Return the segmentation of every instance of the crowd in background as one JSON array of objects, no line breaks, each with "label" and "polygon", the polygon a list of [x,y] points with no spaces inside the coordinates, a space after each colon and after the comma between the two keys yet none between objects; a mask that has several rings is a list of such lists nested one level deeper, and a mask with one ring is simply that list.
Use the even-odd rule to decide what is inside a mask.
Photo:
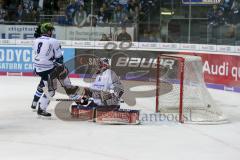
[{"label": "crowd in background", "polygon": [[59,23],[64,23],[66,24],[82,26],[87,25],[93,25],[93,26],[112,23],[115,24],[122,24],[126,25],[130,24],[135,23],[138,21],[139,16],[143,15],[144,13],[144,8],[146,1],[147,0],[99,0],[97,1],[93,4],[91,4],[91,0],[71,0],[69,4],[67,5],[66,10],[66,19],[65,19]]},{"label": "crowd in background", "polygon": [[0,22],[39,22],[40,20],[40,15],[43,14],[47,14],[51,15],[55,13],[54,12],[59,10],[58,3],[58,1],[56,0],[1,0],[0,3]]},{"label": "crowd in background", "polygon": [[237,32],[239,32],[240,18],[240,1],[238,0],[224,0],[221,4],[217,6],[215,5],[210,9],[207,15],[209,23],[208,24],[208,43],[227,44],[236,44],[236,42],[240,40],[239,38],[240,38]]},{"label": "crowd in background", "polygon": [[70,0],[66,1],[50,0],[0,0],[0,22],[8,21],[27,22],[36,22],[40,21],[39,15],[51,15],[55,16],[54,20],[60,24],[69,25],[73,25],[84,26],[90,25],[90,20],[92,25],[99,25],[107,23],[126,24],[133,23],[137,22],[140,15],[144,15],[144,9],[146,8],[146,4],[149,0],[102,0],[94,1],[93,5],[90,0]]},{"label": "crowd in background", "polygon": [[146,7],[149,0],[100,0],[96,1],[92,4],[92,0],[70,0],[66,1],[48,0],[0,0],[0,23],[8,23],[12,22],[13,23],[20,22],[24,23],[29,22],[35,22],[44,21],[44,18],[52,16],[51,19],[54,22],[60,25],[79,26],[77,27],[90,26],[102,26],[106,25],[119,26],[129,26],[134,23],[138,22],[140,16],[146,12]]},{"label": "crowd in background", "polygon": [[[34,23],[47,20],[45,18],[50,18],[51,21],[59,25],[84,27],[85,26],[117,26],[122,27],[131,26],[135,23],[138,23],[142,16],[143,18],[150,9],[149,3],[153,5],[155,0],[100,0],[96,1],[88,0],[66,0],[68,1],[60,0],[0,0],[0,23],[16,23],[21,24],[18,22],[25,23]],[[145,31],[145,36],[151,34],[150,31]],[[146,40],[150,41],[150,39],[141,37],[140,40]],[[153,41],[157,41],[157,39],[151,39]],[[110,37],[107,38],[110,39]]]},{"label": "crowd in background", "polygon": [[209,23],[215,26],[225,24],[235,24],[239,23],[240,13],[240,2],[239,2],[236,0],[226,0],[220,5],[215,5],[209,10],[208,15]]},{"label": "crowd in background", "polygon": [[[88,26],[102,26],[119,27],[138,26],[137,33],[138,31],[138,38],[133,39],[142,42],[161,42],[168,41],[172,38],[170,34],[168,34],[168,40],[161,34],[160,28],[164,28],[159,24],[155,25],[148,21],[150,18],[159,17],[160,11],[161,10],[159,6],[154,4],[169,3],[171,2],[167,0],[93,0],[0,0],[0,23],[10,24],[12,23],[23,24],[27,23],[36,24],[36,22],[49,21],[59,25],[83,27]],[[207,30],[207,43],[235,43],[236,39],[240,41],[240,0],[223,0],[220,4],[216,5],[203,6],[210,8],[207,14],[205,10],[205,15],[208,19]],[[173,23],[175,14],[168,26],[168,20],[162,21],[161,25],[165,24],[169,28],[165,28],[166,32],[172,32],[167,30],[173,28],[177,32],[182,27],[176,28],[176,23]],[[178,1],[174,0],[174,4],[180,4],[180,8],[186,7]],[[104,35],[102,39],[111,40],[111,38]],[[149,13],[154,11],[154,7],[157,8],[155,15]],[[235,38],[239,36],[239,40]],[[177,17],[182,15],[176,15]],[[162,8],[166,9],[165,6]]]}]

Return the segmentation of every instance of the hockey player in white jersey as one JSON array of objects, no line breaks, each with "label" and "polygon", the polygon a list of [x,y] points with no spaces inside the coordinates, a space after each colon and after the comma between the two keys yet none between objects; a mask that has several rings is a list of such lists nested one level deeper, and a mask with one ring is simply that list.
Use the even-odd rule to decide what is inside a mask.
[{"label": "hockey player in white jersey", "polygon": [[[124,88],[119,78],[114,71],[111,70],[110,67],[108,59],[104,58],[100,58],[98,61],[95,81],[91,84],[89,88],[85,88],[82,99],[82,102],[80,102],[80,105],[83,105],[94,108],[106,108],[119,109],[120,107],[120,99],[124,92]],[[88,102],[90,101],[91,103]]]},{"label": "hockey player in white jersey", "polygon": [[[31,107],[34,111],[37,107],[38,102],[43,93],[43,89],[44,85],[43,81],[41,80],[37,87],[36,91],[35,92],[31,106]],[[35,31],[34,36],[36,38],[42,37],[41,36],[41,24],[38,24],[38,25]]]},{"label": "hockey player in white jersey", "polygon": [[68,77],[68,71],[66,67],[64,66],[63,61],[63,52],[60,45],[56,39],[52,38],[52,33],[54,29],[53,25],[50,23],[43,23],[41,26],[41,33],[42,33],[41,37],[37,38],[34,43],[33,47],[34,53],[34,67],[37,75],[41,76],[41,80],[40,84],[47,88],[48,91],[47,96],[45,92],[39,99],[38,109],[37,113],[40,115],[45,116],[51,116],[51,114],[46,111],[47,108],[50,101],[48,97],[49,96],[53,97],[57,88],[57,80],[59,81],[64,88],[67,94],[72,98],[78,98],[80,97],[76,94],[79,87],[71,85],[71,83]]}]

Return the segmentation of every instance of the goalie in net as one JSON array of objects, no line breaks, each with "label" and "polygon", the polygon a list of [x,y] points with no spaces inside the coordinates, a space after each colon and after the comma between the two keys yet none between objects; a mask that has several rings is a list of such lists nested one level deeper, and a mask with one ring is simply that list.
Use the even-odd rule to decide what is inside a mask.
[{"label": "goalie in net", "polygon": [[119,78],[114,71],[110,70],[109,60],[106,58],[101,58],[97,60],[96,78],[89,88],[84,88],[81,99],[78,105],[72,105],[72,110],[71,112],[73,116],[80,118],[85,118],[88,120],[92,120],[101,123],[130,124],[128,123],[134,124],[138,123],[138,118],[139,112],[137,111],[120,109],[121,99],[124,92],[124,88]]}]

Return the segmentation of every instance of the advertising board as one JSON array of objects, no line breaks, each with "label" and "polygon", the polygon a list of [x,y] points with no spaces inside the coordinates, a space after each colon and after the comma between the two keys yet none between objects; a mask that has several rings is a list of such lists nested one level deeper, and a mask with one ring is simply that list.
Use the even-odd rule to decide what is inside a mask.
[{"label": "advertising board", "polygon": [[227,54],[223,55],[216,54],[202,53],[183,53],[186,54],[201,56],[203,64],[203,68],[204,78],[205,82],[209,84],[209,87],[227,90],[238,91],[240,92],[240,56],[228,55]]},{"label": "advertising board", "polygon": [[[78,41],[101,40],[103,34],[106,34],[107,36],[112,35],[115,40],[117,37],[117,35],[121,33],[121,27],[102,27],[98,26],[94,27],[86,27],[66,26],[61,26],[55,25],[55,30],[52,36],[60,40],[74,40]],[[0,29],[1,27],[0,34],[0,39],[20,39],[18,40],[34,39],[34,33],[36,29],[37,25],[10,25],[0,24]],[[132,27],[127,27],[126,29],[127,31],[133,39],[134,35],[134,28]],[[21,43],[24,41],[20,41]]]},{"label": "advertising board", "polygon": [[[33,61],[34,55],[33,51],[31,47],[2,47],[1,45],[0,50],[0,72],[32,72],[33,70]],[[65,48],[63,49],[64,53],[64,58],[67,63],[69,68],[71,69],[75,67],[71,60],[74,59],[75,51],[75,49],[71,48]]]}]

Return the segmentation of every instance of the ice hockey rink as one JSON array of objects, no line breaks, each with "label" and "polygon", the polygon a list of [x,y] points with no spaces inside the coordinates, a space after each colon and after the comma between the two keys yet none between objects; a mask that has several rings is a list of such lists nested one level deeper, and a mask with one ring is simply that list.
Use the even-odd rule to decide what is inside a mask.
[{"label": "ice hockey rink", "polygon": [[[90,160],[186,160],[239,160],[240,154],[240,94],[236,93],[211,89],[210,92],[215,100],[221,107],[221,109],[228,118],[230,122],[226,124],[216,125],[200,125],[182,124],[174,122],[163,122],[156,124],[130,125],[102,125],[88,122],[70,121],[62,121],[55,116],[50,120],[39,119],[36,113],[29,108],[37,85],[40,80],[36,77],[28,77],[0,76],[0,139],[0,160],[67,160],[75,159]],[[143,98],[139,98],[136,105],[143,107],[153,106],[154,102]],[[56,102],[51,102],[49,110],[53,114]],[[80,79],[72,79],[74,83],[80,83]]]}]

